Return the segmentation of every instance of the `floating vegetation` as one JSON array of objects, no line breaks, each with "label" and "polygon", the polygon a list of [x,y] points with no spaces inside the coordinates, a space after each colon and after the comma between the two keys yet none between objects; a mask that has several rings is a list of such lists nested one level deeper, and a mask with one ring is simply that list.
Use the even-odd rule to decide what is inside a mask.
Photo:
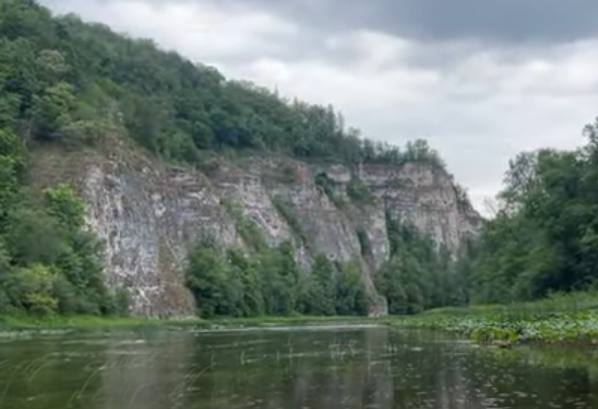
[{"label": "floating vegetation", "polygon": [[554,343],[559,342],[590,342],[594,343],[598,341],[598,298],[593,294],[580,294],[555,296],[543,301],[499,306],[475,306],[467,308],[451,308],[435,310],[415,317],[403,318],[394,321],[393,325],[446,331],[465,336],[476,342],[501,347],[509,347],[515,343],[532,342]]}]

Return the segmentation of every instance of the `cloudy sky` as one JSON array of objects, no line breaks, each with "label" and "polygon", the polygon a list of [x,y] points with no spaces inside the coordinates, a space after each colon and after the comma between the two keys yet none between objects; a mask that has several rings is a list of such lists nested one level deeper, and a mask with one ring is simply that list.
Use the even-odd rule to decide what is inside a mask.
[{"label": "cloudy sky", "polygon": [[248,79],[272,88],[276,86],[283,95],[294,96],[316,103],[331,103],[344,112],[347,123],[360,128],[365,136],[398,144],[423,136],[439,150],[458,180],[467,187],[477,208],[484,213],[484,201],[498,192],[509,159],[519,152],[541,147],[572,148],[584,143],[580,130],[598,114],[598,2],[593,0],[241,0],[41,0],[57,13],[75,12],[86,20],[104,22],[120,32],[153,39],[164,48],[176,50],[193,60],[217,66],[228,77]]}]

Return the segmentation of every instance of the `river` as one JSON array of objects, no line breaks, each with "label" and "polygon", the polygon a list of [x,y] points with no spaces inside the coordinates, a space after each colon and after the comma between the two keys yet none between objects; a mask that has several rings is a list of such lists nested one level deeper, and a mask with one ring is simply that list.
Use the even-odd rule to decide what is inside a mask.
[{"label": "river", "polygon": [[37,338],[0,340],[0,409],[234,409],[238,408],[299,409],[537,409],[557,408],[572,409],[598,408],[598,378],[584,359],[560,361],[570,352],[560,351],[554,354],[556,362],[550,365],[535,351],[502,351],[476,347],[469,343],[443,335],[370,326],[340,327],[317,327],[206,331],[172,330],[53,335]]}]

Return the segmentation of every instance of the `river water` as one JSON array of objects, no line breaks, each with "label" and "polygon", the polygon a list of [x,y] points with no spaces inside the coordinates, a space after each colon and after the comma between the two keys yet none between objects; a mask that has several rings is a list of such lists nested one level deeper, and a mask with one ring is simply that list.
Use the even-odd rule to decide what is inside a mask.
[{"label": "river water", "polygon": [[564,359],[572,354],[568,351],[540,354],[536,351],[502,351],[475,347],[469,343],[442,335],[369,326],[357,327],[320,327],[214,331],[168,330],[145,332],[121,332],[81,335],[65,334],[33,339],[0,340],[0,409],[233,409],[238,408],[299,409],[473,409],[492,408],[515,409],[583,409],[598,408],[598,376],[587,363],[592,358]]}]

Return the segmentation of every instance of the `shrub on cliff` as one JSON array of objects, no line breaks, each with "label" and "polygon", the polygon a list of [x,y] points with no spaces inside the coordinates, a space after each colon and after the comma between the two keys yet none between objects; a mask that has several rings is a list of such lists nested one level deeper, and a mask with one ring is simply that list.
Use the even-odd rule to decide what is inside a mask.
[{"label": "shrub on cliff", "polygon": [[346,189],[348,197],[355,203],[359,205],[364,205],[369,204],[373,202],[375,198],[373,194],[367,185],[360,179],[354,176],[351,179],[347,185]]}]

